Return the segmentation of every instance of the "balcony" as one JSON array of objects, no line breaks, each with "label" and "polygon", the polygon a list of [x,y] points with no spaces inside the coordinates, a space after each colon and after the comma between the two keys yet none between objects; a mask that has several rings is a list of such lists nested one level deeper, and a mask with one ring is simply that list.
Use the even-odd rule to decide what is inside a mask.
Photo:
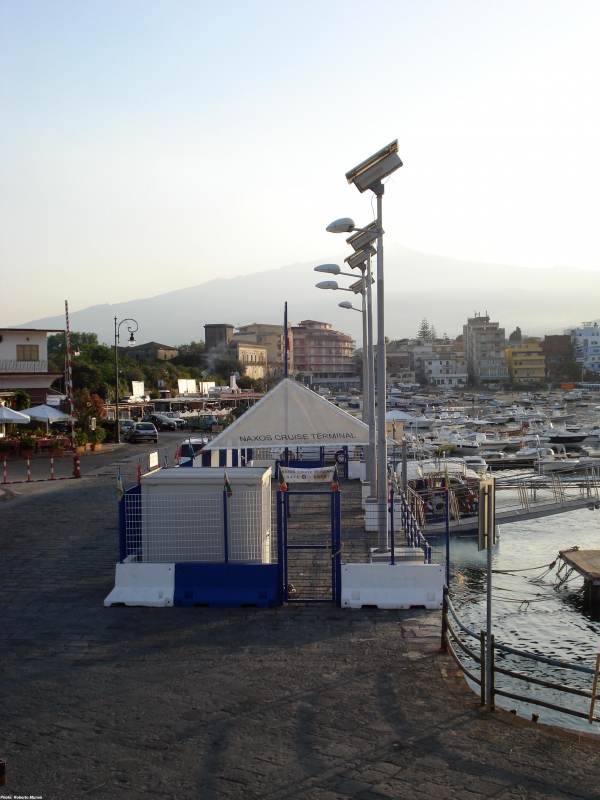
[{"label": "balcony", "polygon": [[13,359],[0,359],[0,373],[48,373],[48,360],[29,361],[25,361]]}]

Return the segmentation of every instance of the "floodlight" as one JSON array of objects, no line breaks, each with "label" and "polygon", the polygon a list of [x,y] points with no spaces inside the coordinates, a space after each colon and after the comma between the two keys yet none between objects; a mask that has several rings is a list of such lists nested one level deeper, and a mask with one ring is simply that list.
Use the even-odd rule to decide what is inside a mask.
[{"label": "floodlight", "polygon": [[367,254],[364,250],[360,250],[350,255],[345,260],[344,258],[344,263],[347,263],[350,268],[354,269],[358,267],[359,268],[363,269],[366,264],[367,258]]},{"label": "floodlight", "polygon": [[332,274],[336,275],[340,274],[341,270],[339,266],[335,264],[325,264],[314,267],[314,271]]},{"label": "floodlight", "polygon": [[347,233],[351,232],[355,229],[355,225],[354,221],[350,218],[342,218],[337,220],[336,220],[326,227],[326,232],[339,233]]},{"label": "floodlight", "polygon": [[317,284],[316,283],[316,288],[323,289],[327,289],[336,290],[340,287],[338,287],[338,283],[335,281],[324,281]]},{"label": "floodlight", "polygon": [[346,240],[347,244],[351,245],[355,251],[363,250],[364,248],[376,239],[379,234],[376,220],[374,221],[360,232],[355,233]]},{"label": "floodlight", "polygon": [[[349,289],[356,294],[363,293],[366,287],[365,281],[362,278],[350,285]],[[374,279],[372,279],[372,283],[374,283]]]},{"label": "floodlight", "polygon": [[354,308],[351,302],[347,301],[343,301],[338,304],[339,307],[350,310]]},{"label": "floodlight", "polygon": [[375,183],[388,176],[403,165],[397,153],[398,147],[398,139],[394,141],[361,163],[346,174],[347,183],[354,183],[358,190],[362,193],[368,189]]}]

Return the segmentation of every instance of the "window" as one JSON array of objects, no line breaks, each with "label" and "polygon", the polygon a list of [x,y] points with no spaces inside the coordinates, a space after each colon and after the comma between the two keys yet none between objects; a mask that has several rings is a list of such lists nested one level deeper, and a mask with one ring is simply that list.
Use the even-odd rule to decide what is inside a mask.
[{"label": "window", "polygon": [[17,345],[17,361],[39,361],[39,345]]}]

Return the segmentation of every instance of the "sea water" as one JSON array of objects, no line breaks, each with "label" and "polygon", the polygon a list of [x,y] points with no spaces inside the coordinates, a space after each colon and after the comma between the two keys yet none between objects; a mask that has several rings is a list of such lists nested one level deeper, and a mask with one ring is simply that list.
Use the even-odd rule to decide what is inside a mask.
[{"label": "sea water", "polygon": [[[575,547],[582,549],[600,549],[600,511],[584,508],[537,519],[501,525],[492,556],[492,569],[504,571],[493,573],[493,631],[496,641],[537,654],[594,668],[600,648],[600,620],[592,618],[590,610],[584,602],[583,579],[575,573],[561,589],[556,589],[558,561],[551,571],[547,571],[550,564],[556,560],[559,551]],[[451,539],[451,589],[454,605],[462,622],[477,633],[486,627],[486,551],[478,552],[476,539]],[[593,676],[540,663],[496,651],[496,662],[506,668],[560,684],[587,690],[592,690]],[[552,703],[589,713],[590,699],[553,691],[496,673],[496,686],[524,696],[535,696]],[[532,712],[540,715],[540,722],[591,732],[600,733],[600,723],[590,724],[585,720],[519,701],[496,696],[496,705],[505,709],[517,709],[518,715],[530,717]],[[468,636],[462,640],[478,653],[480,643]],[[461,653],[464,663],[478,674],[478,668]],[[600,700],[594,713],[600,717]],[[472,688],[479,693],[479,688],[473,684]]]}]

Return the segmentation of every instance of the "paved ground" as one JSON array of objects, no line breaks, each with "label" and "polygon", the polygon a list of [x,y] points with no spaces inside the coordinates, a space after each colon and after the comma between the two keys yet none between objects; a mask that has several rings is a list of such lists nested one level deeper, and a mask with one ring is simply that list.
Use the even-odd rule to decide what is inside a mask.
[{"label": "paved ground", "polygon": [[534,725],[504,713],[486,716],[448,658],[439,655],[439,614],[431,612],[342,611],[325,607],[289,607],[266,611],[244,610],[103,608],[102,601],[111,589],[117,552],[115,486],[111,476],[64,482],[58,488],[0,504],[1,613],[0,640],[1,699],[0,756],[7,761],[8,781],[0,796],[39,794],[45,798],[212,798],[320,800],[394,798],[598,798],[600,775],[600,740]]}]

